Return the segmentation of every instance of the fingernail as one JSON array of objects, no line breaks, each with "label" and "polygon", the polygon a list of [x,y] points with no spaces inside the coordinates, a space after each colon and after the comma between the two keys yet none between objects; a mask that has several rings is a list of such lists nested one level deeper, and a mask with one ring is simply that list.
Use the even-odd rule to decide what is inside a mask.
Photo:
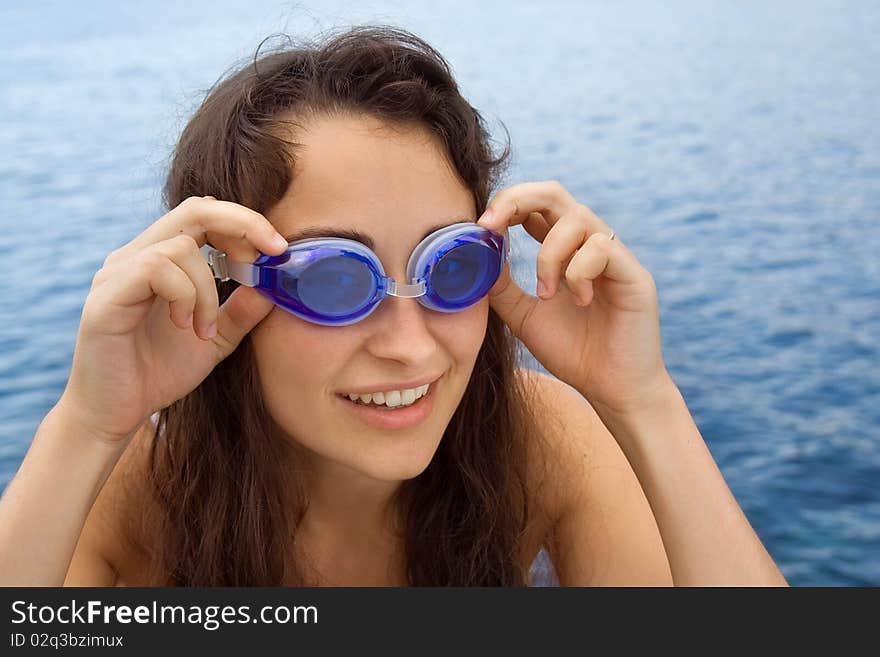
[{"label": "fingernail", "polygon": [[487,208],[486,210],[480,218],[477,223],[482,224],[490,223],[494,213],[491,208]]},{"label": "fingernail", "polygon": [[280,234],[276,234],[273,241],[277,248],[287,248],[288,244],[287,240],[282,236]]},{"label": "fingernail", "polygon": [[189,314],[185,320],[185,327],[189,327],[192,326],[193,318],[193,313]]},{"label": "fingernail", "polygon": [[537,284],[537,295],[542,298],[546,297],[548,293],[547,285],[540,279],[538,279]]},{"label": "fingernail", "polygon": [[217,333],[217,324],[218,323],[214,322],[206,329],[204,334],[207,339],[215,337]]}]

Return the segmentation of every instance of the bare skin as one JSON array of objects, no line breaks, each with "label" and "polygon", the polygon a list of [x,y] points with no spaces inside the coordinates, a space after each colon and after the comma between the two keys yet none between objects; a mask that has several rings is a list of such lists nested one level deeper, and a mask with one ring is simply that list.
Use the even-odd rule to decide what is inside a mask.
[{"label": "bare skin", "polygon": [[[530,474],[533,515],[520,557],[525,568],[546,545],[562,585],[786,584],[724,482],[661,360],[654,282],[620,241],[608,241],[608,227],[556,183],[528,183],[500,191],[481,223],[500,231],[519,222],[539,242],[538,273],[550,285],[551,297],[539,300],[517,288],[506,269],[488,297],[459,314],[430,313],[413,299],[392,299],[363,321],[331,332],[293,317],[250,288],[240,287],[220,308],[211,272],[197,250],[208,241],[237,260],[252,261],[259,252],[278,255],[287,244],[273,239],[309,224],[357,228],[372,235],[388,275],[403,281],[407,258],[426,230],[439,222],[476,216],[471,195],[451,169],[442,150],[425,130],[390,130],[370,119],[339,117],[320,121],[297,140],[305,142],[294,183],[285,198],[264,216],[239,205],[210,198],[190,198],[109,257],[95,277],[83,311],[70,379],[61,399],[43,421],[18,473],[0,501],[0,582],[5,585],[145,585],[147,537],[137,533],[138,512],[146,501],[144,467],[150,414],[191,392],[250,332],[267,409],[306,465],[310,510],[301,527],[296,558],[314,584],[403,584],[401,549],[392,537],[390,500],[401,481],[417,476],[428,464],[465,389],[485,331],[490,304],[554,377],[519,372],[534,385],[531,401],[542,428],[558,426],[534,444],[534,464],[545,460],[552,475],[542,484],[538,471]],[[412,380],[425,373],[440,374],[433,417],[403,437],[364,429],[339,410],[338,392],[377,382]]]},{"label": "bare skin", "polygon": [[[532,508],[539,510],[532,519],[523,545],[521,565],[528,570],[542,546],[549,549],[560,584],[570,586],[595,585],[670,585],[672,581],[659,533],[645,498],[634,475],[613,442],[600,441],[590,449],[588,477],[592,484],[588,490],[573,480],[553,486],[533,486]],[[143,482],[150,433],[142,430],[135,438],[103,488],[90,513],[65,580],[67,586],[148,586],[145,546],[149,538],[132,534],[146,495],[131,482]],[[309,552],[296,555],[301,565],[306,558],[312,584],[326,586],[400,586],[406,583],[399,547],[380,524],[363,524],[354,529],[307,522],[299,530],[297,539]],[[540,373],[518,370],[535,387],[537,415],[563,412],[559,383]],[[583,520],[592,528],[586,532],[561,522],[563,509],[579,502],[581,495],[590,495]],[[582,409],[577,409],[565,423],[580,422]],[[556,473],[573,470],[549,463]]]}]

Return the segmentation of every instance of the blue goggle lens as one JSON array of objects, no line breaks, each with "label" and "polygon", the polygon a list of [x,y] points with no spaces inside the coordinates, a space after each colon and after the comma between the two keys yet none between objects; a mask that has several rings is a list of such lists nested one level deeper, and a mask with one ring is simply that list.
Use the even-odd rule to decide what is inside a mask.
[{"label": "blue goggle lens", "polygon": [[297,278],[281,272],[281,287],[314,312],[332,317],[340,317],[348,315],[366,305],[376,292],[376,284],[374,275],[366,263],[354,257],[332,256],[315,261],[303,270]]},{"label": "blue goggle lens", "polygon": [[489,274],[497,269],[498,257],[494,252],[480,244],[469,243],[452,248],[440,259],[432,270],[430,285],[433,291],[444,301],[449,304],[472,303],[475,298],[482,297],[495,281],[487,281]]}]

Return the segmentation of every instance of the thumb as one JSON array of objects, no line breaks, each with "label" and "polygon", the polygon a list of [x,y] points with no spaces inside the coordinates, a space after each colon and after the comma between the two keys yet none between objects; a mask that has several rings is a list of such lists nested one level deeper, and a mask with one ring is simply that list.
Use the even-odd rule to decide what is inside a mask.
[{"label": "thumb", "polygon": [[241,284],[232,293],[219,309],[217,336],[213,340],[221,347],[223,359],[235,350],[245,335],[249,332],[273,310],[275,304],[255,289]]},{"label": "thumb", "polygon": [[510,328],[514,336],[521,339],[521,329],[526,319],[533,312],[539,298],[525,292],[513,279],[510,273],[510,265],[508,261],[494,286],[490,290],[488,294],[491,307]]}]

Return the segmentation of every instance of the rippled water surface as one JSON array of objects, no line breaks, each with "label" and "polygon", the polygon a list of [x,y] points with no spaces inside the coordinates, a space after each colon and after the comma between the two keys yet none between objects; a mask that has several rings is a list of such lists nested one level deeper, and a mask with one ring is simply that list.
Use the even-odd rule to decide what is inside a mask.
[{"label": "rippled water surface", "polygon": [[[160,214],[159,191],[168,155],[185,120],[215,79],[272,32],[308,33],[352,22],[393,22],[426,37],[449,59],[468,99],[485,114],[500,139],[499,119],[510,130],[514,154],[509,183],[556,178],[616,229],[658,282],[665,359],[725,477],[760,536],[793,585],[880,585],[880,373],[880,252],[879,5],[867,2],[677,3],[439,3],[410,2],[402,14],[391,4],[363,3],[355,13],[339,3],[301,4],[261,2],[113,3],[5,2],[0,9],[0,259],[5,284],[0,296],[0,487],[13,476],[39,422],[61,394],[69,370],[78,319],[92,276],[108,252],[130,239]],[[533,291],[536,244],[515,229],[514,275]]]}]

